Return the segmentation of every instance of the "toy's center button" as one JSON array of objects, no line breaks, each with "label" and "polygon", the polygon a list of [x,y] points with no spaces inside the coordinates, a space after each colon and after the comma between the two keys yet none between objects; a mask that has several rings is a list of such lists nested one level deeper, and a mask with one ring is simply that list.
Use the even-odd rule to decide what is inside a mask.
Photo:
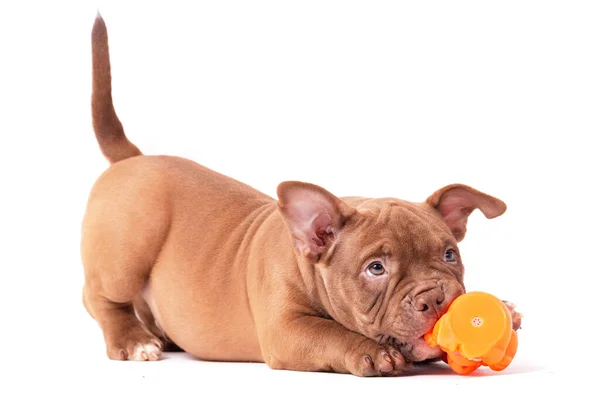
[{"label": "toy's center button", "polygon": [[480,327],[483,323],[483,319],[477,316],[473,318],[471,322],[474,327]]}]

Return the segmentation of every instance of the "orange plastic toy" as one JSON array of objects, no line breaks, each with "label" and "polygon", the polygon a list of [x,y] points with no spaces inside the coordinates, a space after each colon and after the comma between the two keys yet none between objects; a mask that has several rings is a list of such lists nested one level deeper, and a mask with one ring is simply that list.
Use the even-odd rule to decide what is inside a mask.
[{"label": "orange plastic toy", "polygon": [[486,366],[495,371],[500,371],[506,368],[512,361],[516,353],[518,345],[517,333],[512,328],[512,318],[509,309],[501,300],[490,294],[482,292],[471,292],[462,295],[455,299],[446,312],[438,321],[432,330],[424,336],[426,341],[432,347],[438,345],[447,354],[445,361],[453,371],[464,376],[471,373],[481,366]]}]

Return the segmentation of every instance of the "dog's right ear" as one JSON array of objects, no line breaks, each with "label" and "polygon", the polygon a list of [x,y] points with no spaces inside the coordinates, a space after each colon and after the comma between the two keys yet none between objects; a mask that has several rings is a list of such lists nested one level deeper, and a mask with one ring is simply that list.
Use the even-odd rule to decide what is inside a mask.
[{"label": "dog's right ear", "polygon": [[295,246],[299,254],[314,262],[318,260],[328,246],[336,237],[346,221],[357,210],[323,188],[313,184],[295,181],[281,182],[277,189],[279,210],[289,229]]}]

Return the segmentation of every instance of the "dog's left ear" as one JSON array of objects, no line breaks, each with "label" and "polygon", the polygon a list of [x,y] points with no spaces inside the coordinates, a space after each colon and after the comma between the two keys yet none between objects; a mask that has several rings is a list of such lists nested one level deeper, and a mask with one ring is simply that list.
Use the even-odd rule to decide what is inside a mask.
[{"label": "dog's left ear", "polygon": [[460,184],[453,184],[444,187],[438,190],[428,197],[424,203],[437,210],[441,217],[449,227],[456,240],[460,242],[464,237],[466,233],[466,227],[468,218],[474,209],[480,209],[487,219],[495,218],[501,215],[505,212],[507,207],[505,203],[501,200],[481,192],[468,186]]},{"label": "dog's left ear", "polygon": [[277,189],[279,210],[289,229],[295,246],[299,254],[314,262],[316,262],[342,228],[346,221],[356,210],[346,203],[320,186],[308,183],[292,181],[280,183]]}]

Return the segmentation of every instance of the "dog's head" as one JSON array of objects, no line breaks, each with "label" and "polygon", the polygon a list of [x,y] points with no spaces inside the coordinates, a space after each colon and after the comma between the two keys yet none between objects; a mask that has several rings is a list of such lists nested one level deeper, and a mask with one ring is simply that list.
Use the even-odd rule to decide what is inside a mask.
[{"label": "dog's head", "polygon": [[468,216],[477,208],[488,218],[494,218],[504,213],[507,207],[502,201],[465,185],[449,185],[435,192],[423,202],[417,203],[390,198],[371,199],[355,198],[339,198],[319,186],[300,182],[283,182],[277,189],[280,211],[289,228],[296,252],[304,267],[310,269],[317,282],[319,301],[331,317],[348,328],[380,342],[394,344],[410,361],[421,361],[441,356],[441,350],[429,348],[422,336],[428,331],[456,297],[465,292],[463,280],[463,267],[458,244],[465,236]]}]

